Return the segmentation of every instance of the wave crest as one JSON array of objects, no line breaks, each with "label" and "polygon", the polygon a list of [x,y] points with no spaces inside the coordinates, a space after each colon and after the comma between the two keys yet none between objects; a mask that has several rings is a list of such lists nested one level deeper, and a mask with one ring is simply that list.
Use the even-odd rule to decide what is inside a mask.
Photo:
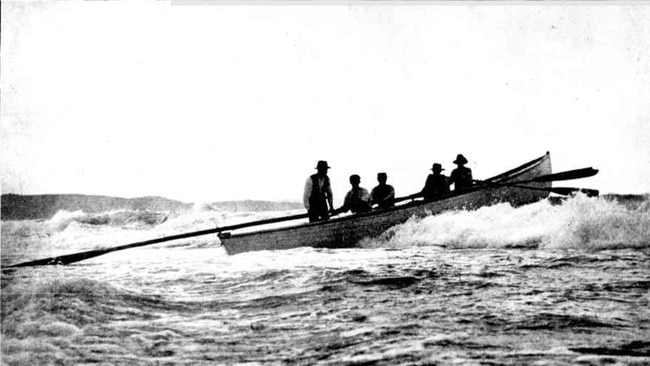
[{"label": "wave crest", "polygon": [[77,211],[71,212],[62,210],[49,220],[50,227],[59,231],[66,229],[71,223],[77,223],[85,225],[100,226],[114,226],[135,228],[156,226],[167,221],[168,217],[166,213],[157,212],[145,210],[120,210],[101,213],[85,213],[82,211]]},{"label": "wave crest", "polygon": [[418,219],[414,218],[389,230],[378,238],[363,240],[362,247],[398,247],[438,245],[450,248],[538,248],[554,249],[558,248],[595,250],[629,248],[643,248],[650,247],[650,206],[647,200],[639,205],[627,205],[602,198],[590,198],[583,195],[578,195],[559,205],[553,205],[547,200],[514,209],[510,204],[500,204],[471,211],[455,211]]}]

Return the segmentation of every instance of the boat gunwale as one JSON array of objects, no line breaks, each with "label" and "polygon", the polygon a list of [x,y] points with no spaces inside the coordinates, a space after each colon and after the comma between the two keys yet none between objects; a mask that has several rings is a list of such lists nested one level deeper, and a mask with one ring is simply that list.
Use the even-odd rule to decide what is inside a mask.
[{"label": "boat gunwale", "polygon": [[[535,168],[551,156],[548,151],[546,154],[505,172],[484,180],[484,182],[494,184],[486,186],[477,185],[457,193],[453,192],[438,199],[427,201],[421,200],[410,202],[390,208],[370,211],[332,219],[281,227],[234,234],[230,231],[219,233],[218,236],[222,241],[228,239],[275,232],[281,231],[285,231],[307,227],[315,227],[340,223],[352,220],[373,216],[377,216],[419,206],[442,201],[458,197],[486,189],[501,188],[499,184],[521,175]],[[504,181],[497,181],[503,178],[508,178]]]}]

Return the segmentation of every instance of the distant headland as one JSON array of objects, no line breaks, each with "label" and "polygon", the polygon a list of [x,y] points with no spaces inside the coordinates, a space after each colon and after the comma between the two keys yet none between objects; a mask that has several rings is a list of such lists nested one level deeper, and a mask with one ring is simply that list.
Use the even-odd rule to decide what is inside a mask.
[{"label": "distant headland", "polygon": [[[125,198],[96,195],[66,194],[26,195],[10,194],[3,194],[0,199],[1,213],[1,220],[20,220],[51,219],[59,210],[74,211],[82,211],[86,213],[98,213],[117,210],[141,210],[175,212],[183,212],[193,208],[194,204],[179,201],[156,196],[152,196],[133,198]],[[245,200],[241,201],[228,201],[208,203],[204,206],[209,209],[234,212],[251,211],[272,211],[302,209],[302,204],[295,202],[283,202]]]}]

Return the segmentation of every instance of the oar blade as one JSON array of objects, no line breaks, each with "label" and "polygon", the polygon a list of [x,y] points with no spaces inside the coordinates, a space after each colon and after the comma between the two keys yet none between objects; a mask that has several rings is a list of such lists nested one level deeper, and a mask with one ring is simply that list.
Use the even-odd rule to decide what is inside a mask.
[{"label": "oar blade", "polygon": [[112,251],[111,249],[98,249],[83,252],[66,255],[59,256],[36,260],[20,263],[13,265],[8,266],[5,268],[12,268],[32,266],[57,265],[65,265],[81,261],[87,259],[102,255]]},{"label": "oar blade", "polygon": [[[567,180],[580,179],[590,177],[596,175],[598,172],[598,170],[590,167],[586,168],[579,169],[563,172],[541,176],[533,179],[529,180],[529,182],[546,182]],[[513,183],[518,183],[517,181]]]}]

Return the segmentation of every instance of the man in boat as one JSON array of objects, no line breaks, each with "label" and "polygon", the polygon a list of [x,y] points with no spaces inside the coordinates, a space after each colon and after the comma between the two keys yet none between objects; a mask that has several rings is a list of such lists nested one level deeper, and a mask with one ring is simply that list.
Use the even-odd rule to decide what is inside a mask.
[{"label": "man in boat", "polygon": [[327,220],[329,217],[329,212],[333,210],[333,197],[329,178],[327,174],[329,167],[327,161],[319,161],[316,167],[317,173],[310,176],[306,181],[303,198],[304,205],[308,212],[309,220],[311,222],[322,220]]},{"label": "man in boat", "polygon": [[371,210],[370,200],[370,196],[368,192],[365,188],[360,187],[360,179],[359,175],[352,174],[349,179],[352,189],[347,193],[345,197],[343,206],[337,211],[342,212],[352,211],[354,213],[366,212]]},{"label": "man in boat", "polygon": [[426,180],[425,185],[421,192],[422,195],[427,201],[436,199],[450,191],[449,186],[450,182],[449,178],[441,173],[443,169],[440,163],[434,163],[431,169],[433,173],[428,176]]},{"label": "man in boat", "polygon": [[462,154],[458,154],[456,159],[453,163],[459,166],[453,170],[451,174],[450,179],[454,184],[454,190],[456,191],[466,189],[471,187],[473,183],[472,173],[470,168],[464,166],[468,161]]},{"label": "man in boat", "polygon": [[371,204],[373,205],[377,204],[379,209],[388,208],[394,207],[395,192],[393,186],[386,184],[387,178],[387,174],[382,172],[377,174],[378,185],[372,189],[371,194]]}]

